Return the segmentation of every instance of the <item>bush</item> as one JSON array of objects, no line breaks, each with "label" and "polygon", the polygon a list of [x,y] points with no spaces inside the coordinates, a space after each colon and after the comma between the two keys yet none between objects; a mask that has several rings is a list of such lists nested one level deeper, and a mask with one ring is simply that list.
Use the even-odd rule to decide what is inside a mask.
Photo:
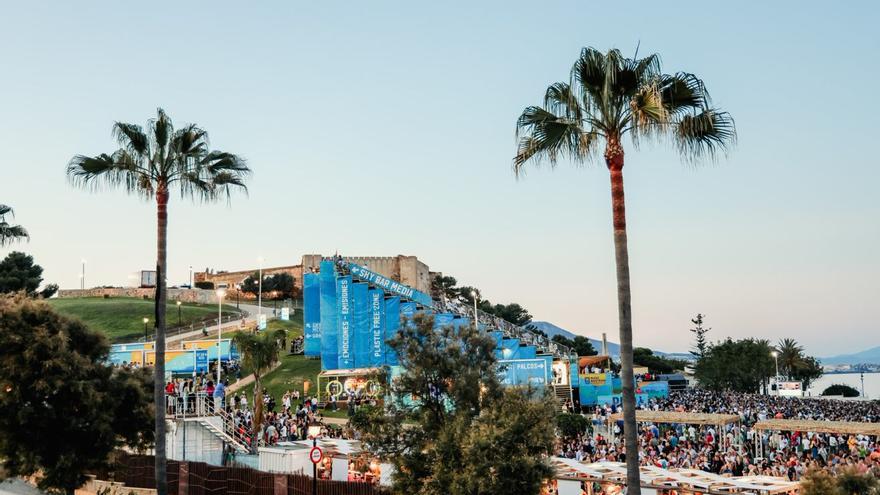
[{"label": "bush", "polygon": [[842,384],[833,384],[824,390],[821,395],[824,396],[841,396],[849,398],[852,397],[857,397],[861,395],[858,390],[848,385]]},{"label": "bush", "polygon": [[195,283],[195,287],[201,289],[208,290],[212,290],[216,287],[214,287],[214,283],[209,281],[200,281]]},{"label": "bush", "polygon": [[586,417],[579,414],[574,414],[562,413],[557,416],[557,426],[563,438],[573,438],[585,432],[589,426],[589,421]]},{"label": "bush", "polygon": [[854,468],[846,468],[835,475],[824,470],[812,470],[807,473],[802,482],[802,495],[880,495],[880,481],[871,473],[860,473]]}]

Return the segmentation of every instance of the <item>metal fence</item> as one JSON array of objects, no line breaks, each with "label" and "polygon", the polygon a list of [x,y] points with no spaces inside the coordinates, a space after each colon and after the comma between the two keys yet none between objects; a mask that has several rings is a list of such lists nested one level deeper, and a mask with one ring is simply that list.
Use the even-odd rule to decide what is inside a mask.
[{"label": "metal fence", "polygon": [[[199,462],[175,461],[167,461],[168,495],[360,495],[389,495],[388,491],[380,487],[365,483],[321,480],[317,481],[317,493],[313,492],[313,481],[311,477],[299,474],[280,474],[268,473],[245,467],[221,467]],[[127,487],[144,488],[155,488],[154,469],[154,458],[150,456],[128,456],[122,460],[116,481],[122,481]]]}]

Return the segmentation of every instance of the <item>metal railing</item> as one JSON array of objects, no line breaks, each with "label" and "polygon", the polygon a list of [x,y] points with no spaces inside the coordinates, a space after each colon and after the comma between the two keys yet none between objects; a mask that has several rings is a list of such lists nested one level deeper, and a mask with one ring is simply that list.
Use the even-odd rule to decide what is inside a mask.
[{"label": "metal railing", "polygon": [[[218,417],[222,425],[222,431],[239,449],[252,451],[251,439],[254,433],[248,428],[236,424],[236,419],[227,407],[223,406],[221,398],[211,397],[204,392],[197,392],[192,394],[170,395],[166,396],[166,414],[177,419]],[[258,438],[256,446],[263,446],[262,438]]]},{"label": "metal railing", "polygon": [[[171,327],[166,329],[166,339],[169,337],[175,337],[185,333],[195,332],[200,330],[204,333],[210,335],[213,329],[214,331],[218,325],[218,319],[217,317],[197,322],[192,322],[188,325]],[[240,320],[243,321],[249,316],[249,312],[241,309],[240,313],[236,313],[223,316],[221,325]],[[146,341],[150,341],[155,339],[155,331],[146,335]],[[139,337],[137,341],[141,342],[145,341],[145,337]]]},{"label": "metal railing", "polygon": [[[516,338],[526,345],[534,345],[539,353],[549,353],[561,358],[568,358],[574,355],[572,349],[562,344],[553,341],[546,337],[514,324],[496,316],[477,309],[476,316],[478,324],[483,324],[487,327],[501,331],[505,338]],[[462,301],[434,300],[432,310],[439,313],[451,313],[468,317],[474,317],[474,309],[466,307],[466,303]],[[348,274],[348,262],[339,256],[323,259],[329,261],[334,261],[339,269]]]}]

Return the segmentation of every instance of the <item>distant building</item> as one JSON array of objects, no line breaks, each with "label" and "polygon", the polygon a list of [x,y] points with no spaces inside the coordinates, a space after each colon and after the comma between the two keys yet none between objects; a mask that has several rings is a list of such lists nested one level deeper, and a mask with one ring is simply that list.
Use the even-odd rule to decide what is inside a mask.
[{"label": "distant building", "polygon": [[[415,256],[398,255],[385,257],[353,257],[343,256],[344,260],[361,265],[391,279],[426,293],[431,294],[431,282],[434,274],[429,271],[429,267]],[[212,282],[215,287],[224,286],[230,288],[236,287],[259,269],[255,267],[244,270],[236,271],[218,271],[210,270],[194,273],[194,282]],[[262,269],[264,277],[280,273],[288,273],[294,278],[296,287],[302,290],[303,272],[318,271],[320,262],[325,256],[314,254],[302,255],[301,264],[272,267],[266,267]]]}]

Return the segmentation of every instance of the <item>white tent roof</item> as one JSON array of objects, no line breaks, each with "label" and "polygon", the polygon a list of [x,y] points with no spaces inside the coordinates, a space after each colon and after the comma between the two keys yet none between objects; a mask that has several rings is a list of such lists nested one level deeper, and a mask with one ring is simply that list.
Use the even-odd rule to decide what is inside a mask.
[{"label": "white tent roof", "polygon": [[[642,486],[660,488],[677,488],[682,489],[693,488],[705,493],[722,495],[727,494],[768,495],[781,493],[798,492],[799,483],[780,478],[761,476],[727,477],[702,471],[689,469],[677,470],[664,469],[653,466],[640,467]],[[584,463],[571,459],[554,457],[558,479],[578,479],[625,484],[626,478],[626,467],[624,463],[610,462]]]}]

